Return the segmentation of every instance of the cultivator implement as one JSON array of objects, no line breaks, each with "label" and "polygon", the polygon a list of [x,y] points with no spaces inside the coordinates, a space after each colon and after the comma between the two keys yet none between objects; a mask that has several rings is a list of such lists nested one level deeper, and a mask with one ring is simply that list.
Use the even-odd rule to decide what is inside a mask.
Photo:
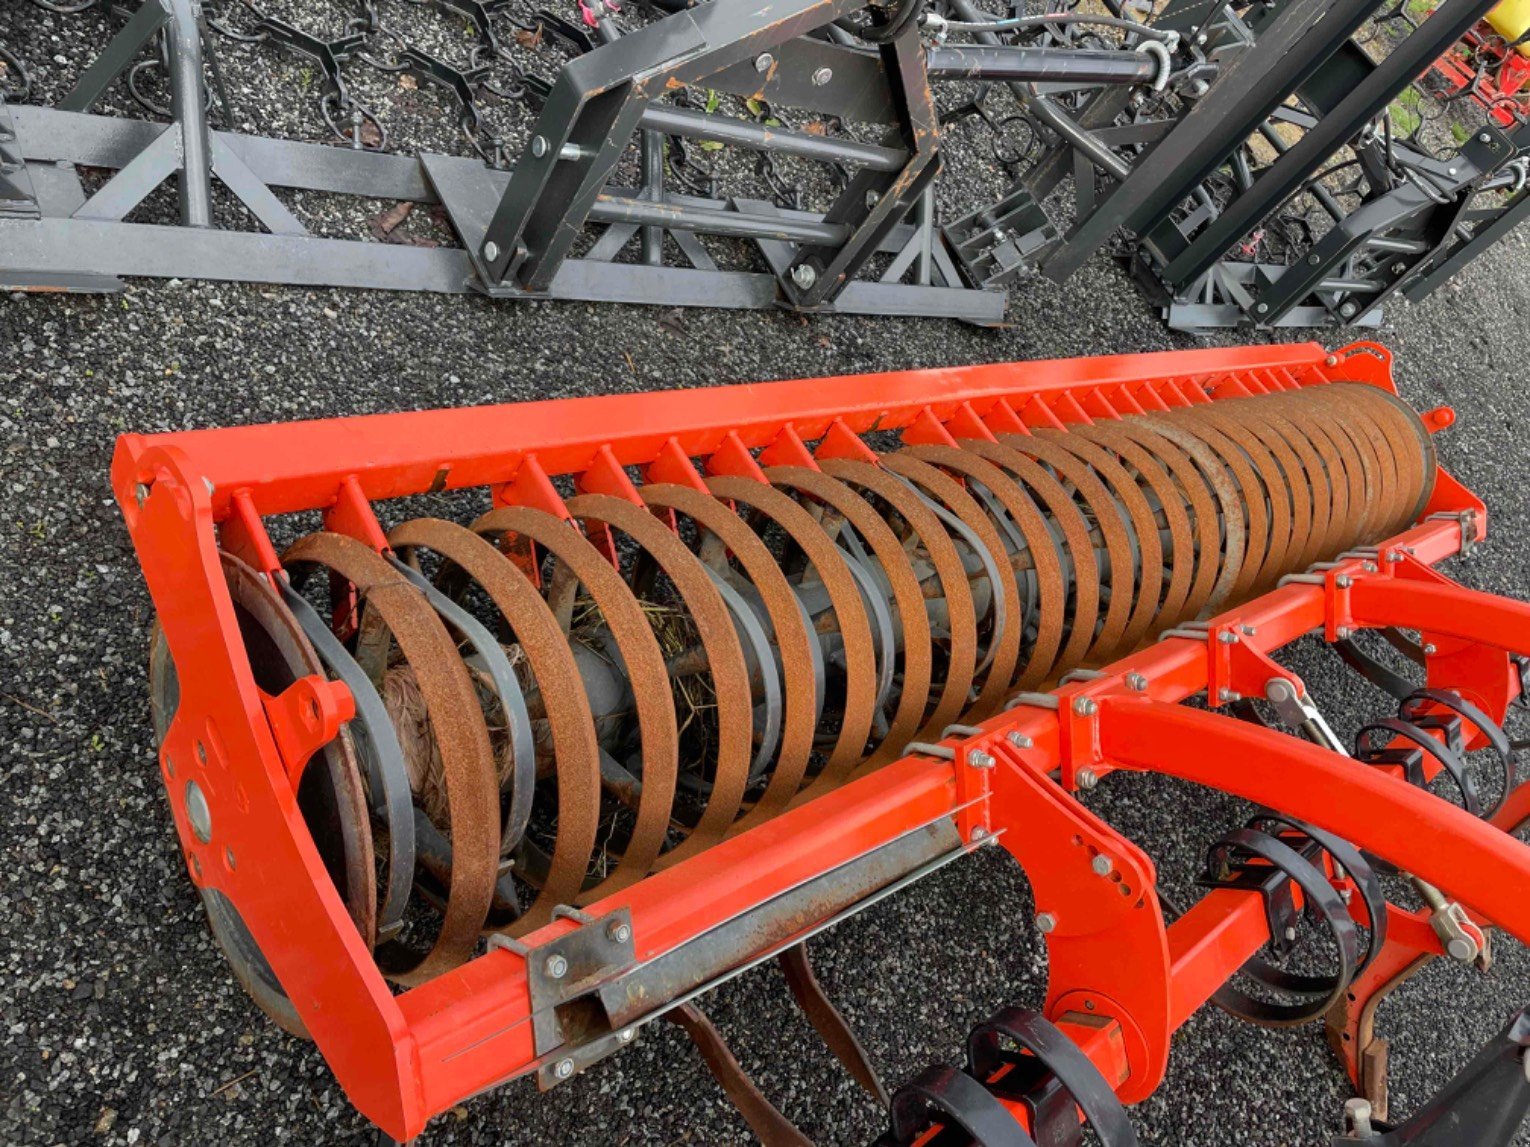
[{"label": "cultivator implement", "polygon": [[[1509,833],[1530,815],[1517,745],[1502,729],[1525,689],[1530,606],[1462,588],[1434,567],[1483,538],[1484,507],[1437,464],[1430,436],[1452,422],[1447,408],[1419,415],[1394,395],[1387,351],[1365,343],[1331,355],[1312,345],[973,367],[120,438],[112,478],[159,615],[150,673],[161,766],[189,869],[234,972],[278,1024],[314,1038],[359,1110],[401,1140],[465,1097],[528,1073],[550,1088],[630,1044],[656,1018],[679,1022],[763,1141],[806,1141],[746,1076],[699,1005],[707,989],[772,958],[828,1047],[890,1114],[884,1145],[1076,1143],[1081,1114],[1106,1145],[1136,1142],[1125,1109],[1163,1080],[1172,1033],[1208,1000],[1255,1023],[1324,1022],[1362,1096],[1348,1111],[1344,1143],[1507,1143],[1530,1101],[1522,1015],[1410,1121],[1390,1129],[1375,1005],[1417,967],[1437,956],[1486,967],[1492,927],[1530,940],[1530,853]],[[978,847],[1010,852],[1030,879],[1051,965],[1044,1010],[1006,1009],[973,1028],[965,1065],[931,1068],[890,1093],[814,977],[805,945],[813,935]],[[1252,820],[1209,838],[1203,897],[1185,910],[1166,907],[1151,858],[1087,809],[1081,796],[1115,771],[1161,773],[1252,801]],[[1398,702],[1342,745],[1278,650],[1316,632]],[[1384,632],[1412,661],[1378,658],[1370,630]]]}]

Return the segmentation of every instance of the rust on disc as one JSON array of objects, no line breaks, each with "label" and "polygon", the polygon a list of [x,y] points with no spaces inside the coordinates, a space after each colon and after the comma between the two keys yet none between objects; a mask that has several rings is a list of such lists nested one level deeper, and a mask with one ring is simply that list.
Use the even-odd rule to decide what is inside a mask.
[{"label": "rust on disc", "polygon": [[283,554],[283,565],[308,564],[323,567],[349,582],[363,601],[357,660],[379,686],[393,641],[416,676],[443,767],[453,853],[452,881],[435,944],[423,954],[396,941],[378,947],[378,963],[389,977],[406,986],[418,984],[461,964],[471,955],[492,900],[498,869],[500,830],[497,771],[492,745],[474,684],[450,634],[422,593],[369,546],[349,536],[323,532],[300,539]]},{"label": "rust on disc", "polygon": [[[706,656],[716,696],[718,741],[713,786],[703,813],[682,842],[661,854],[658,867],[665,867],[722,840],[739,813],[747,788],[752,756],[753,705],[748,671],[732,615],[699,559],[654,514],[630,502],[603,494],[584,494],[568,500],[567,509],[577,519],[602,523],[619,529],[646,551],[670,579],[693,623]],[[668,686],[667,673],[661,680]]]},{"label": "rust on disc", "polygon": [[[501,614],[525,655],[540,696],[548,724],[557,783],[557,825],[551,871],[561,877],[561,883],[546,878],[548,873],[520,872],[531,883],[539,885],[537,898],[506,931],[519,936],[549,921],[555,905],[571,903],[583,886],[585,867],[595,848],[600,804],[599,744],[581,676],[564,633],[538,590],[520,568],[480,535],[458,524],[437,519],[417,519],[401,524],[389,533],[390,544],[401,551],[421,546],[434,551],[481,587]],[[445,566],[438,580],[450,583],[455,571]]]},{"label": "rust on disc", "polygon": [[987,653],[988,665],[982,676],[982,684],[966,715],[973,720],[983,719],[997,711],[1009,697],[1019,659],[1025,619],[1013,567],[1006,557],[1006,546],[990,517],[961,484],[944,471],[905,452],[890,452],[879,455],[883,467],[915,484],[934,500],[941,503],[973,533],[987,552],[1001,584],[989,588],[1002,602],[1002,629],[990,634]]},{"label": "rust on disc", "polygon": [[[635,883],[651,871],[663,847],[675,794],[678,771],[678,731],[662,651],[640,604],[618,572],[583,534],[571,525],[543,511],[526,507],[502,507],[480,517],[472,525],[473,532],[491,537],[503,549],[526,538],[549,552],[584,588],[619,648],[635,699],[642,757],[642,784],[633,827],[615,869],[597,883],[586,879],[591,857],[567,854],[567,870],[555,862],[545,881],[566,888],[577,877],[586,887],[576,901],[586,904]],[[564,592],[558,606],[572,607],[572,592]],[[558,608],[553,608],[563,630],[567,629]],[[550,593],[560,592],[555,577]]]}]

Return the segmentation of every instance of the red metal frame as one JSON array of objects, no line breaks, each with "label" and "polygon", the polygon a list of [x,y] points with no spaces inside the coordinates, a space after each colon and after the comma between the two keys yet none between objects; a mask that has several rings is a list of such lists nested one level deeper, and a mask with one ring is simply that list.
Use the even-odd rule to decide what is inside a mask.
[{"label": "red metal frame", "polygon": [[[698,481],[692,458],[712,472],[757,473],[752,451],[843,453],[866,430],[899,429],[924,442],[1008,433],[1346,380],[1392,389],[1389,352],[1367,343],[1334,353],[1306,344],[970,367],[120,438],[111,477],[181,677],[181,704],[161,751],[161,765],[192,879],[232,898],[353,1103],[397,1139],[415,1136],[434,1114],[536,1065],[524,959],[500,948],[397,997],[389,990],[328,878],[296,805],[290,760],[349,715],[343,688],[301,681],[302,696],[265,698],[254,684],[218,559],[220,545],[268,572],[278,568],[263,516],[322,510],[328,527],[383,546],[373,501],[443,489],[486,487],[494,501],[563,510],[549,475],[621,495],[631,465],[662,481]],[[808,879],[956,811],[967,840],[996,839],[1027,871],[1039,909],[1052,915],[1048,1009],[1131,1103],[1147,1097],[1165,1075],[1171,1034],[1268,939],[1262,902],[1246,892],[1216,891],[1170,926],[1159,911],[1152,860],[1070,796],[1078,769],[1157,771],[1256,800],[1331,830],[1436,884],[1488,921],[1530,943],[1530,850],[1502,831],[1402,781],[1286,736],[1173,704],[1208,687],[1258,695],[1277,668],[1268,655],[1306,632],[1398,625],[1421,628],[1432,647],[1428,680],[1465,691],[1497,719],[1518,690],[1508,653],[1530,650],[1530,606],[1459,588],[1429,568],[1484,535],[1484,506],[1443,470],[1423,520],[1370,557],[1343,560],[1314,583],[1290,584],[1211,621],[1205,640],[1168,639],[1121,660],[1097,678],[1058,688],[1059,709],[1016,707],[952,745],[955,761],[907,757],[641,881],[587,910],[630,909],[638,959],[665,953]],[[190,829],[182,795],[195,777],[212,811],[213,837],[204,845]],[[576,926],[560,918],[525,940],[534,945]],[[1420,952],[1440,951],[1426,927],[1405,933]],[[1116,1019],[1109,1029],[1067,1023],[1072,1012]],[[981,749],[999,761],[994,769],[970,769],[968,755]],[[1530,795],[1522,789],[1507,816],[1523,820]],[[1450,424],[1448,409],[1425,415],[1431,429]],[[1093,870],[1097,852],[1114,862],[1108,878]]]},{"label": "red metal frame", "polygon": [[[1500,126],[1510,129],[1530,117],[1530,59],[1515,50],[1504,50],[1503,37],[1484,21],[1478,29],[1471,32],[1432,65],[1431,70],[1453,93],[1469,88],[1472,98],[1486,110]],[[1491,61],[1491,68],[1481,78],[1473,56],[1485,56]]]}]

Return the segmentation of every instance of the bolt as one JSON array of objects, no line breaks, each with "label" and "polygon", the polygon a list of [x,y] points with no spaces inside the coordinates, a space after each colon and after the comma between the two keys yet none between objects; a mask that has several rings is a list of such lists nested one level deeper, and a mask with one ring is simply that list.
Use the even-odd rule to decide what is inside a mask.
[{"label": "bolt", "polygon": [[1110,857],[1103,854],[1097,854],[1091,862],[1091,869],[1097,875],[1103,877],[1108,876],[1113,870],[1114,866]]},{"label": "bolt", "polygon": [[1035,922],[1040,932],[1044,934],[1049,934],[1055,930],[1057,923],[1055,916],[1047,912],[1041,912],[1036,915]]},{"label": "bolt", "polygon": [[1134,692],[1142,692],[1147,690],[1149,684],[1148,680],[1143,674],[1136,672],[1126,674],[1125,683],[1128,689]]},{"label": "bolt", "polygon": [[770,53],[766,52],[761,54],[755,58],[754,63],[755,70],[759,73],[763,74],[769,72],[775,63],[775,57]]},{"label": "bolt", "polygon": [[545,137],[540,135],[535,135],[530,142],[530,149],[534,158],[544,158],[548,153],[550,149],[549,141]]},{"label": "bolt", "polygon": [[635,1037],[635,1030],[631,1028],[627,1028],[618,1033],[618,1040],[622,1043],[630,1043]]},{"label": "bolt", "polygon": [[136,503],[139,508],[143,507],[149,495],[150,489],[148,485],[140,483],[134,486],[134,495]]},{"label": "bolt", "polygon": [[867,192],[865,198],[866,206],[868,210],[874,209],[880,202],[881,196],[879,192],[872,190]]},{"label": "bolt", "polygon": [[1244,624],[1239,627],[1241,632],[1245,636],[1252,637],[1257,634],[1257,628],[1251,625]]},{"label": "bolt", "polygon": [[814,86],[823,86],[829,83],[833,77],[833,73],[831,69],[827,67],[822,67],[814,71],[812,78],[812,82]]},{"label": "bolt", "polygon": [[630,925],[623,921],[614,921],[607,927],[607,936],[613,942],[619,944],[625,944],[632,938],[632,931]]},{"label": "bolt", "polygon": [[1262,302],[1257,304],[1255,309],[1258,314],[1267,314],[1270,308],[1268,304]]},{"label": "bolt", "polygon": [[1325,365],[1331,368],[1337,366],[1339,361],[1337,355],[1328,355],[1325,360]]},{"label": "bolt", "polygon": [[1352,636],[1352,631],[1350,627],[1342,626],[1338,626],[1335,631],[1336,638],[1340,640],[1346,640]]},{"label": "bolt", "polygon": [[1196,41],[1197,45],[1204,46],[1208,41],[1208,33],[1202,32],[1196,36]]},{"label": "bolt", "polygon": [[1363,1098],[1351,1098],[1345,1102],[1344,1111],[1346,1124],[1357,1139],[1371,1139],[1374,1135],[1371,1104]]},{"label": "bolt", "polygon": [[1230,630],[1223,630],[1218,633],[1218,640],[1220,643],[1230,645],[1238,643],[1240,639],[1238,634]]},{"label": "bolt", "polygon": [[1456,176],[1458,172],[1458,168],[1453,166],[1446,169],[1449,176]]},{"label": "bolt", "polygon": [[1422,647],[1422,652],[1427,656],[1433,656],[1437,651],[1437,647],[1432,643],[1425,643]]},{"label": "bolt", "polygon": [[1014,747],[1018,749],[1028,749],[1033,747],[1033,742],[1031,738],[1018,732],[1011,732],[1006,735],[1006,740]]},{"label": "bolt", "polygon": [[1314,252],[1308,256],[1307,262],[1311,265],[1315,266],[1321,264],[1321,256],[1317,253]]},{"label": "bolt", "polygon": [[574,1073],[574,1064],[572,1059],[566,1058],[557,1063],[555,1069],[555,1073],[558,1079],[567,1079]]},{"label": "bolt", "polygon": [[1335,577],[1335,584],[1337,588],[1344,589],[1350,588],[1353,584],[1353,580],[1350,576],[1341,574]]},{"label": "bolt", "polygon": [[1403,261],[1398,261],[1392,265],[1392,271],[1394,275],[1401,275],[1405,273],[1407,269],[1407,265]]},{"label": "bolt", "polygon": [[1352,302],[1346,302],[1340,308],[1340,314],[1345,318],[1351,318],[1357,313],[1357,306]]},{"label": "bolt", "polygon": [[1075,781],[1078,788],[1085,791],[1092,790],[1098,785],[1099,778],[1092,768],[1086,766],[1077,770],[1075,774]]},{"label": "bolt", "polygon": [[1386,554],[1385,561],[1389,564],[1395,564],[1400,563],[1404,560],[1402,554],[1397,551],[1390,551]]},{"label": "bolt", "polygon": [[1229,703],[1241,700],[1243,696],[1238,692],[1228,688],[1223,688],[1219,690],[1219,700],[1223,703]]},{"label": "bolt", "polygon": [[1285,927],[1284,934],[1285,938],[1288,942],[1296,939],[1297,932],[1295,928],[1291,926]]},{"label": "bolt", "polygon": [[981,826],[977,826],[972,829],[969,839],[971,843],[979,843],[988,837],[988,831]]},{"label": "bolt", "polygon": [[1373,562],[1364,562],[1362,565],[1362,570],[1367,573],[1377,573],[1379,569],[1378,565]]},{"label": "bolt", "polygon": [[500,254],[500,250],[496,242],[489,241],[482,246],[482,253],[483,259],[487,262],[492,263],[498,260]]},{"label": "bolt", "polygon": [[791,273],[792,280],[802,290],[810,290],[816,282],[818,276],[817,271],[811,264],[802,263],[794,267]]},{"label": "bolt", "polygon": [[1085,1007],[1087,1011],[1094,1011],[1096,1008],[1096,1003],[1091,999],[1085,1001]]},{"label": "bolt", "polygon": [[563,978],[568,973],[568,960],[560,954],[553,954],[546,959],[544,966],[544,972],[550,978],[555,980]]},{"label": "bolt", "polygon": [[1478,137],[1480,142],[1485,143],[1492,143],[1492,137],[1489,132],[1484,131]]},{"label": "bolt", "polygon": [[968,763],[972,768],[987,769],[994,767],[996,759],[990,754],[981,750],[974,750],[968,754]]},{"label": "bolt", "polygon": [[212,834],[212,821],[211,812],[204,793],[195,780],[189,780],[186,785],[184,797],[188,820],[197,839],[205,844],[210,841]]},{"label": "bolt", "polygon": [[1088,717],[1094,716],[1097,712],[1097,705],[1091,698],[1080,696],[1073,701],[1073,710],[1077,715]]}]

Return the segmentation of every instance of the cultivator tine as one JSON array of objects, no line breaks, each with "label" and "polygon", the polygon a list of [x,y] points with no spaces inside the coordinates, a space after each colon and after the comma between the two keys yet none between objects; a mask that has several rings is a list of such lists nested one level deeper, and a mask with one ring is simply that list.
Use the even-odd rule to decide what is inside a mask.
[{"label": "cultivator tine", "polygon": [[887,1105],[889,1097],[881,1078],[871,1064],[861,1043],[841,1013],[827,997],[817,979],[811,964],[806,943],[801,943],[785,950],[776,958],[794,999],[829,1049],[860,1086],[883,1107]]},{"label": "cultivator tine", "polygon": [[709,1017],[692,1001],[667,1012],[665,1018],[681,1027],[692,1040],[711,1073],[755,1134],[766,1147],[812,1147],[811,1141],[766,1098],[742,1067]]},{"label": "cultivator tine", "polygon": [[[1103,1143],[1136,1142],[1122,1107],[1148,1097],[1166,1072],[1171,1034],[1204,1002],[1276,1027],[1322,1020],[1377,1122],[1386,1115],[1386,1046],[1373,1031],[1376,1003],[1431,957],[1486,967],[1493,927],[1530,940],[1530,850],[1508,834],[1530,818],[1530,790],[1504,721],[1523,700],[1530,607],[1459,587],[1432,567],[1480,539],[1483,508],[1437,463],[1427,422],[1394,396],[1382,349],[1295,346],[901,374],[122,439],[113,480],[161,618],[150,673],[161,764],[188,864],[236,973],[279,1024],[315,1039],[360,1107],[393,1135],[413,1134],[461,1098],[526,1073],[551,1088],[631,1044],[644,1025],[665,1016],[685,1029],[754,1132],[769,1144],[807,1142],[748,1077],[697,1002],[705,992],[771,958],[824,1045],[893,1122],[884,1142],[1077,1142],[1081,1114]],[[1006,1009],[976,1028],[967,1065],[930,1069],[891,1095],[812,970],[811,937],[980,847],[999,846],[1026,868],[1051,962],[1044,1010]],[[1198,903],[1166,922],[1150,859],[1076,799],[1116,771],[1150,771],[1222,790],[1259,810],[1209,841]],[[1344,745],[1278,651],[1314,630],[1398,700]],[[475,489],[488,505],[463,523],[418,516],[383,525],[390,498]],[[1379,663],[1356,637],[1367,628],[1417,654],[1420,679]],[[312,510],[322,524],[278,555],[265,521]],[[1384,873],[1406,875],[1425,903],[1417,912],[1387,900]],[[1443,1092],[1437,1111],[1479,1102],[1485,1083]],[[1311,930],[1325,931],[1333,957],[1324,968],[1304,950]]]}]

